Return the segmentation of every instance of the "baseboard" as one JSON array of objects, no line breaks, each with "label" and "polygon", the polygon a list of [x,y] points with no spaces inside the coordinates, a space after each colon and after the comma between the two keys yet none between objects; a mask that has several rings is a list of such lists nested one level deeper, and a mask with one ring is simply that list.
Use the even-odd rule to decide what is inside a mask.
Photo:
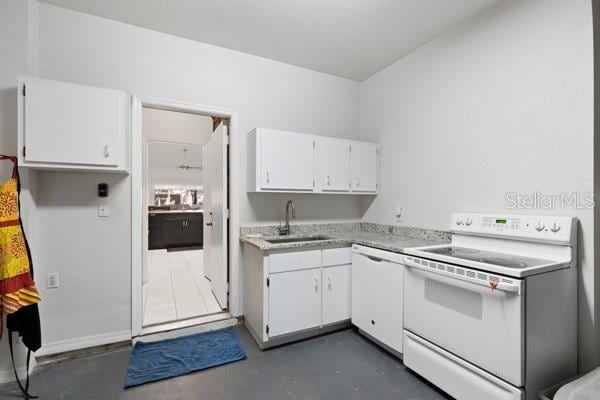
[{"label": "baseboard", "polygon": [[124,341],[131,340],[132,337],[131,330],[125,330],[121,331],[103,334],[71,339],[49,343],[43,343],[42,348],[38,350],[35,354],[36,357],[46,356],[81,349]]},{"label": "baseboard", "polygon": [[[2,384],[15,381],[14,370],[11,368],[3,370],[0,370],[0,384]],[[25,366],[16,368],[20,379],[25,379],[26,375],[26,370]],[[31,374],[37,365],[37,363],[34,357],[32,357],[31,362],[29,368],[29,373]]]},{"label": "baseboard", "polygon": [[[119,342],[131,340],[131,330],[122,331],[90,336],[43,344],[42,348],[35,352],[32,358],[29,370],[30,375],[37,365],[36,358],[70,351],[77,350]],[[15,381],[14,370],[10,369],[0,370],[0,384]],[[17,372],[20,378],[26,376],[25,366],[17,367]]]}]

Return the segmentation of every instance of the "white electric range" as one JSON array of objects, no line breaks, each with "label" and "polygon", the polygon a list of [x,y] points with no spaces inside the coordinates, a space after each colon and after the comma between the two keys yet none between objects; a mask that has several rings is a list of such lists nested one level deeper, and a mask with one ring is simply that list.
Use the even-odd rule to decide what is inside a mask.
[{"label": "white electric range", "polygon": [[450,245],[420,247],[405,250],[404,311],[404,364],[459,400],[536,400],[540,390],[577,374],[577,284],[576,255],[577,219],[569,217],[502,215],[458,213],[453,215],[451,223],[452,241]]}]

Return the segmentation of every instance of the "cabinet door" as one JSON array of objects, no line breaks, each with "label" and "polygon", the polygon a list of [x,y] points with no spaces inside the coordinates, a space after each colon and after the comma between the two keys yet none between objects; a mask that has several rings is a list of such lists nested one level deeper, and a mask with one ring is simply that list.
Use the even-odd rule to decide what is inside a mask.
[{"label": "cabinet door", "polygon": [[191,214],[186,220],[185,231],[186,237],[186,241],[189,246],[201,246],[203,241],[203,222],[202,215],[201,213],[197,215]]},{"label": "cabinet door", "polygon": [[273,274],[269,275],[269,336],[271,337],[303,330],[320,326],[321,320],[321,268]]},{"label": "cabinet door", "polygon": [[148,246],[150,250],[157,249],[161,249],[166,247],[163,226],[163,219],[160,214],[149,214],[148,235]]},{"label": "cabinet door", "polygon": [[324,191],[339,192],[348,192],[350,189],[350,143],[346,140],[331,138],[324,138],[322,137],[317,139],[317,180],[320,190]]},{"label": "cabinet door", "polygon": [[390,262],[376,258],[354,253],[352,267],[352,323],[370,335],[398,352],[402,352],[403,318],[403,265]]},{"label": "cabinet door", "polygon": [[259,133],[260,149],[261,189],[310,191],[314,190],[314,138],[310,135],[265,129],[261,129]]},{"label": "cabinet door", "polygon": [[342,265],[338,266],[328,267],[322,269],[323,294],[322,303],[322,324],[325,325],[350,319],[351,317],[351,265]]},{"label": "cabinet door", "polygon": [[359,142],[353,142],[351,145],[350,162],[351,168],[351,188],[353,192],[377,192],[377,163],[377,147],[375,144]]},{"label": "cabinet door", "polygon": [[164,226],[164,234],[166,247],[176,247],[180,246],[185,245],[185,236],[184,227],[185,223],[184,219],[176,217],[165,218],[163,226]]},{"label": "cabinet door", "polygon": [[124,92],[28,77],[25,81],[23,143],[25,147],[24,160],[28,162],[113,167],[119,166],[124,153],[124,141],[126,137],[127,111],[127,96]]}]

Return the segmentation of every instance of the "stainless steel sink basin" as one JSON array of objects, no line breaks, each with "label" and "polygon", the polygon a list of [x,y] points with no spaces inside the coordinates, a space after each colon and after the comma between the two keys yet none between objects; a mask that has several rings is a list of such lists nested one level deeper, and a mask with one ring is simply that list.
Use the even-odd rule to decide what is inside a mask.
[{"label": "stainless steel sink basin", "polygon": [[273,244],[288,243],[302,242],[313,241],[317,241],[330,240],[331,238],[326,236],[320,235],[314,235],[316,236],[296,237],[292,237],[270,238],[263,239],[268,242]]}]

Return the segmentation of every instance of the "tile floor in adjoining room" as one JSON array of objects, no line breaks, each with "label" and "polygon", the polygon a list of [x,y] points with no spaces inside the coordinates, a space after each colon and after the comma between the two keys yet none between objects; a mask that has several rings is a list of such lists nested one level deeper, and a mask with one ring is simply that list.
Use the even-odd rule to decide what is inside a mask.
[{"label": "tile floor in adjoining room", "polygon": [[144,310],[143,325],[146,326],[197,317],[222,311],[210,287],[210,283],[204,275],[203,260],[203,250],[192,250],[167,252],[166,250],[150,250],[148,259],[149,263],[148,281],[144,286]]}]

